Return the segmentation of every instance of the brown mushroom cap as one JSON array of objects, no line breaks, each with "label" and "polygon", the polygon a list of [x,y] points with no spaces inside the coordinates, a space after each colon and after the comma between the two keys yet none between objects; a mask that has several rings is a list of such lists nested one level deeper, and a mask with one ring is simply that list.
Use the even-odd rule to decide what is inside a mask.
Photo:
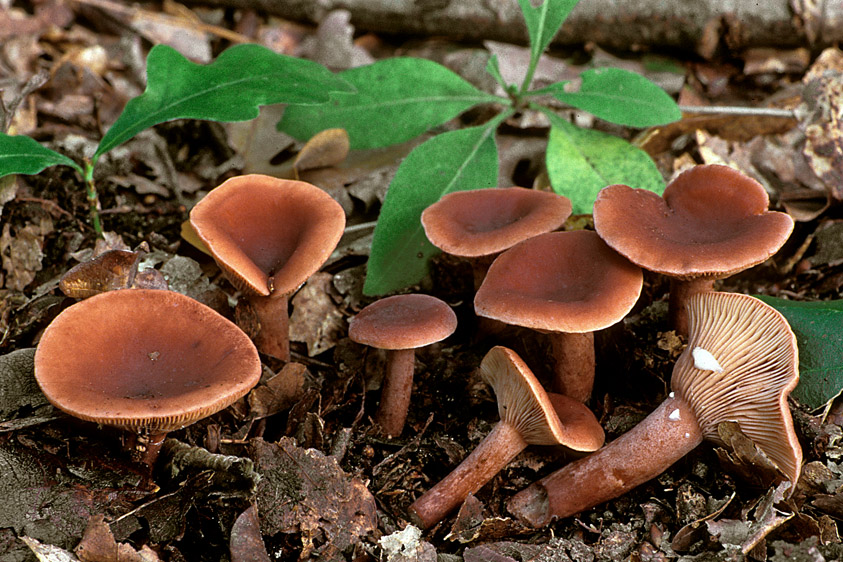
[{"label": "brown mushroom cap", "polygon": [[497,345],[489,351],[482,361],[480,367],[482,379],[493,387],[498,401],[498,409],[501,420],[517,429],[526,443],[538,445],[563,445],[576,451],[595,451],[604,443],[604,432],[594,414],[581,402],[560,394],[548,394],[523,360],[513,350]]},{"label": "brown mushroom cap", "polygon": [[548,232],[524,241],[499,256],[491,266],[483,284],[475,296],[475,309],[478,315],[502,321],[508,324],[522,326],[549,332],[583,333],[605,328],[621,320],[635,304],[642,288],[643,278],[642,270],[614,251],[593,231]]},{"label": "brown mushroom cap", "polygon": [[345,226],[345,214],[341,206],[322,190],[306,182],[280,179],[263,175],[251,174],[231,178],[212,191],[193,208],[190,214],[191,225],[235,286],[246,293],[266,296],[272,294],[287,295],[293,292],[321,267],[339,242]]},{"label": "brown mushroom cap", "polygon": [[138,289],[106,292],[76,303],[59,314],[43,333],[35,355],[35,377],[48,400],[59,409],[81,419],[138,431],[164,433],[183,427],[226,407],[245,394],[259,381],[261,364],[255,347],[246,335],[232,323],[208,307],[184,295],[169,291]]},{"label": "brown mushroom cap", "polygon": [[368,305],[350,321],[348,334],[350,339],[356,342],[381,349],[394,350],[419,348],[444,339],[455,331],[457,324],[456,315],[446,303],[432,296],[419,294],[406,294],[383,298]]},{"label": "brown mushroom cap", "polygon": [[770,257],[785,243],[793,228],[793,221],[789,215],[768,210],[769,201],[766,192],[760,183],[732,168],[721,165],[700,165],[681,173],[667,186],[662,197],[644,189],[634,189],[625,185],[612,185],[601,190],[595,202],[593,212],[595,229],[608,244],[635,264],[652,271],[681,278],[705,276],[725,277],[758,264]]},{"label": "brown mushroom cap", "polygon": [[[705,438],[720,442],[717,427],[722,421],[737,421],[741,429],[781,470],[790,481],[795,483],[799,475],[802,453],[794,428],[787,398],[798,382],[798,355],[795,337],[784,317],[772,307],[755,298],[740,294],[712,292],[692,296],[687,304],[689,323],[689,345],[675,365],[670,385],[676,396],[686,400],[693,408]],[[698,368],[692,353],[698,348],[709,352],[722,368],[720,372]]]},{"label": "brown mushroom cap", "polygon": [[463,257],[477,257],[498,253],[511,247],[522,240],[559,228],[571,214],[572,206],[568,199],[557,194],[518,187],[505,188],[493,188],[453,192],[446,195],[423,211],[421,221],[428,238],[433,245],[450,254]]}]

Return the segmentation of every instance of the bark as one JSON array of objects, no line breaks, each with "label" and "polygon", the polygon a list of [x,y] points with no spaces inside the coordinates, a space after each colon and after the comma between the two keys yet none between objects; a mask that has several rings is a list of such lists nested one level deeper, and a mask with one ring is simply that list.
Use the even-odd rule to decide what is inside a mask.
[{"label": "bark", "polygon": [[[572,12],[554,41],[556,45],[595,43],[603,46],[630,50],[643,46],[689,49],[709,56],[720,42],[735,50],[751,47],[825,47],[843,39],[843,2],[798,0],[705,0],[670,2],[662,0],[640,0],[636,2],[620,2],[616,0],[582,0]],[[253,9],[294,20],[319,23],[330,10],[345,9],[351,13],[351,22],[358,30],[428,36],[444,36],[459,40],[476,41],[487,39],[522,44],[526,43],[527,33],[517,2],[493,0],[299,0],[187,0],[193,4],[205,4]]]}]

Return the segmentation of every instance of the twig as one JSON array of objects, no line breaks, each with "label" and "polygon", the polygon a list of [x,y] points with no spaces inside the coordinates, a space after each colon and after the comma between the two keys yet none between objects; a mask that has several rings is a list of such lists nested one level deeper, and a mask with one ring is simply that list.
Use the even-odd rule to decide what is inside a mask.
[{"label": "twig", "polygon": [[796,114],[793,110],[778,108],[761,108],[738,106],[696,106],[680,105],[679,108],[683,113],[706,114],[732,115],[745,116],[759,116],[789,118],[796,118]]}]

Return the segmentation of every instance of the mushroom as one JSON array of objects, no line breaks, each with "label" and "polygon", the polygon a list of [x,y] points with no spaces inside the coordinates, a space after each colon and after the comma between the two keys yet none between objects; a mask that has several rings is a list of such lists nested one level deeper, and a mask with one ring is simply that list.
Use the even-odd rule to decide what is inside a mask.
[{"label": "mushroom", "polygon": [[189,222],[233,285],[245,295],[254,309],[261,327],[255,341],[260,352],[289,361],[289,332],[288,297],[322,266],[338,243],[345,225],[345,214],[341,206],[322,190],[308,183],[255,174],[231,178],[212,191],[191,210]]},{"label": "mushroom", "polygon": [[407,416],[412,391],[416,349],[444,339],[455,331],[457,324],[456,315],[446,303],[432,296],[419,294],[405,294],[380,299],[362,309],[350,322],[348,334],[350,339],[359,343],[387,351],[387,362],[380,402],[375,421],[387,436],[398,436],[402,432]]},{"label": "mushroom", "polygon": [[554,519],[570,516],[616,497],[657,476],[706,439],[719,442],[717,427],[723,421],[734,421],[778,467],[793,488],[799,475],[802,456],[786,398],[798,381],[796,340],[786,321],[779,312],[757,299],[746,295],[716,292],[693,295],[688,302],[689,344],[674,366],[669,397],[636,427],[589,456],[569,464],[518,493],[508,502],[508,509],[522,521],[535,527],[546,525]]},{"label": "mushroom", "polygon": [[669,311],[672,325],[678,334],[687,335],[687,323],[684,304],[692,294],[713,290],[714,280],[726,277],[763,262],[779,250],[788,238],[793,228],[793,221],[788,214],[768,210],[769,200],[762,184],[730,167],[721,165],[700,165],[681,173],[666,188],[662,198],[650,191],[619,184],[606,187],[598,194],[593,210],[595,229],[607,244],[639,266],[671,277]]},{"label": "mushroom", "polygon": [[442,480],[416,500],[409,508],[410,517],[423,528],[431,527],[463,502],[469,493],[475,493],[507,465],[528,445],[562,445],[577,451],[595,451],[604,443],[604,432],[594,415],[585,405],[566,396],[546,393],[529,368],[515,352],[505,347],[498,346],[491,349],[481,362],[480,369],[483,380],[493,387],[497,397],[500,420],[493,429],[462,463]]},{"label": "mushroom", "polygon": [[584,402],[589,399],[593,385],[595,362],[593,332],[607,327],[621,320],[634,306],[642,289],[643,277],[642,270],[611,249],[592,231],[548,232],[521,242],[500,255],[492,265],[474,300],[475,311],[480,316],[549,333],[555,362],[555,373],[552,390]]},{"label": "mushroom", "polygon": [[59,409],[77,418],[128,430],[137,435],[145,450],[140,451],[141,460],[151,467],[166,433],[186,426],[226,407],[248,392],[260,379],[261,365],[255,346],[237,326],[208,307],[182,294],[163,290],[136,289],[105,292],[80,301],[61,312],[45,329],[35,352],[35,378],[48,400]]},{"label": "mushroom", "polygon": [[454,256],[469,258],[474,272],[474,290],[479,287],[491,263],[498,254],[521,241],[559,228],[571,214],[572,208],[570,200],[557,194],[519,187],[505,188],[491,188],[454,192],[447,194],[422,212],[421,221],[428,239],[436,247]]}]

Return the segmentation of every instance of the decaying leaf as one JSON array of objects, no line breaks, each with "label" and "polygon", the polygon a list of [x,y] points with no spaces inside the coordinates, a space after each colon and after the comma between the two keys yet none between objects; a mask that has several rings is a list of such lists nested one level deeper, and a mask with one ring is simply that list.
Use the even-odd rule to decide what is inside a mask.
[{"label": "decaying leaf", "polygon": [[36,273],[42,269],[44,237],[53,231],[53,225],[49,216],[45,215],[36,223],[28,222],[24,227],[12,232],[11,224],[6,222],[0,235],[0,255],[2,255],[2,267],[6,271],[5,282],[6,288],[22,291],[35,279]]},{"label": "decaying leaf", "polygon": [[806,139],[803,152],[815,174],[821,179],[836,200],[843,200],[843,144],[843,72],[830,70],[805,84],[802,111],[806,116],[802,123]]},{"label": "decaying leaf", "polygon": [[437,558],[436,550],[430,543],[421,540],[422,531],[413,525],[409,525],[402,530],[381,537],[378,542],[386,556],[386,562],[435,562]]},{"label": "decaying leaf", "polygon": [[462,543],[494,541],[516,536],[522,533],[532,531],[511,518],[494,517],[489,514],[482,503],[473,494],[469,494],[458,511],[455,521],[446,539]]},{"label": "decaying leaf", "polygon": [[260,524],[257,509],[253,504],[238,516],[232,527],[229,546],[232,562],[270,562],[270,558],[263,541],[260,531]]},{"label": "decaying leaf", "polygon": [[273,444],[254,438],[247,449],[262,477],[256,494],[258,509],[262,513],[261,528],[263,534],[270,536],[280,533],[299,533],[302,541],[302,561],[313,555],[330,558],[352,545],[377,527],[376,508],[374,498],[362,481],[349,475],[340,469],[335,459],[313,449],[303,449],[297,446],[294,440],[286,437]]},{"label": "decaying leaf", "polygon": [[79,562],[79,560],[71,553],[59,547],[49,544],[43,543],[33,538],[26,536],[20,538],[30,549],[35,555],[40,562]]},{"label": "decaying leaf", "polygon": [[715,450],[721,462],[728,466],[732,472],[736,473],[745,481],[756,487],[765,488],[782,479],[780,472],[764,453],[746,435],[741,432],[739,424],[731,420],[718,424],[718,435],[724,446]]},{"label": "decaying leaf", "polygon": [[330,128],[322,131],[313,136],[300,150],[294,161],[293,166],[296,173],[308,170],[338,165],[343,162],[348,154],[350,147],[348,134],[343,128]]},{"label": "decaying leaf", "polygon": [[108,524],[106,523],[102,514],[97,514],[91,517],[79,544],[75,547],[74,551],[81,562],[160,562],[160,559],[155,552],[145,544],[139,552],[127,543],[118,543],[115,539]]},{"label": "decaying leaf", "polygon": [[39,388],[34,377],[34,348],[25,348],[0,356],[0,420],[5,420],[14,415],[24,408],[36,408],[47,404],[47,400]]},{"label": "decaying leaf", "polygon": [[335,346],[345,329],[345,319],[330,296],[334,289],[332,283],[333,275],[326,272],[319,272],[310,277],[306,284],[292,299],[293,312],[290,318],[290,340],[295,341],[306,342],[309,356],[315,356]]},{"label": "decaying leaf", "polygon": [[307,371],[306,366],[300,363],[289,362],[276,374],[263,381],[250,392],[247,397],[252,417],[257,418],[267,417],[287,409],[297,402],[304,394],[305,375]]}]

